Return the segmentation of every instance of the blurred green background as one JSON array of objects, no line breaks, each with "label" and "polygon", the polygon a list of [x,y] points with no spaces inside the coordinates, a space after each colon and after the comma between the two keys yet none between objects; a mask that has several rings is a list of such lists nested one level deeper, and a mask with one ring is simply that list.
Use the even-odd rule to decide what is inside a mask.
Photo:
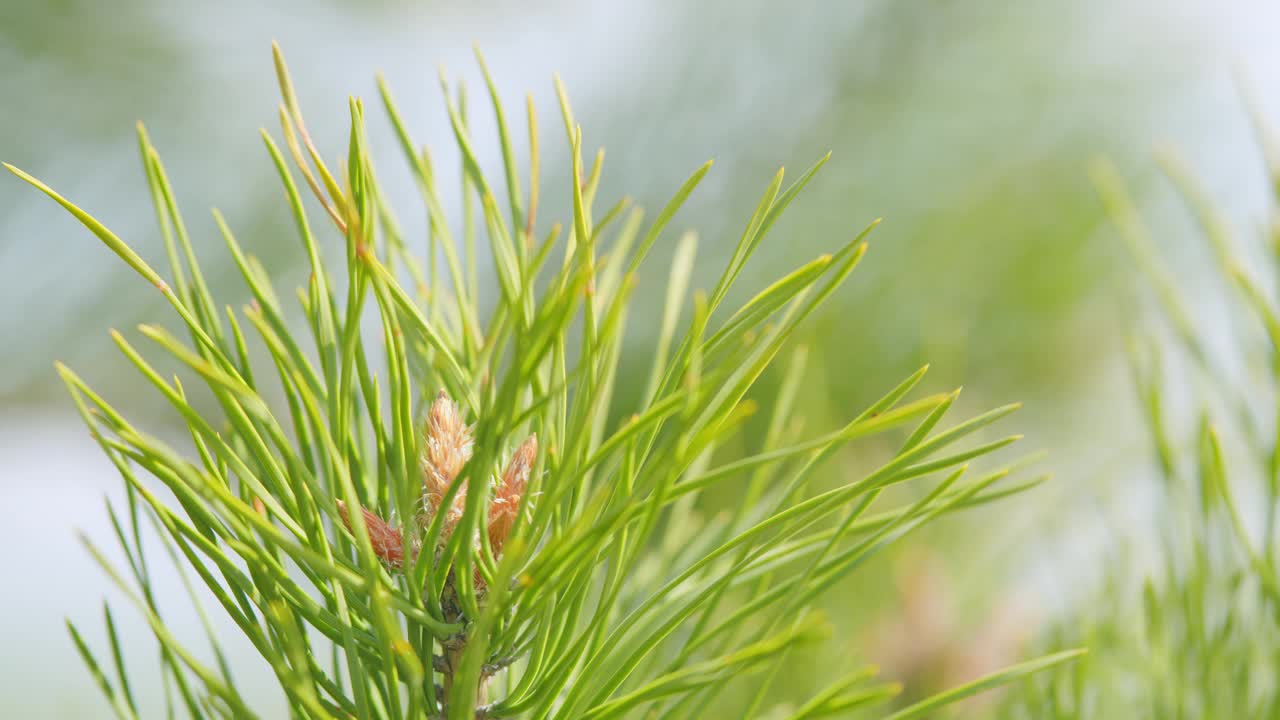
[{"label": "blurred green background", "polygon": [[[470,43],[481,45],[510,108],[529,90],[541,110],[547,194],[561,189],[568,174],[550,76],[559,71],[570,91],[588,150],[607,147],[601,206],[626,193],[653,210],[706,158],[717,165],[676,222],[701,236],[695,284],[712,283],[773,171],[784,164],[793,177],[830,149],[834,157],[782,220],[751,267],[750,288],[841,244],[879,216],[867,260],[807,332],[812,380],[803,397],[808,428],[827,428],[848,417],[926,361],[932,363],[928,390],[966,385],[961,403],[974,410],[1018,399],[1028,404],[1015,423],[1034,448],[1050,448],[1055,483],[993,510],[952,520],[857,575],[825,600],[838,632],[826,655],[795,662],[780,697],[800,697],[822,684],[823,666],[876,661],[912,695],[979,674],[1018,657],[1021,643],[1085,587],[1115,511],[1139,513],[1143,495],[1131,472],[1142,452],[1120,352],[1131,270],[1106,228],[1084,166],[1092,154],[1110,155],[1157,208],[1166,194],[1149,172],[1148,150],[1159,140],[1178,147],[1231,217],[1247,223],[1263,202],[1262,172],[1239,95],[1241,77],[1271,117],[1280,118],[1280,52],[1266,32],[1280,17],[1269,2],[1198,0],[892,0],[838,3],[710,2],[338,2],[9,0],[0,9],[0,157],[39,176],[93,213],[150,258],[161,253],[133,135],[133,122],[144,120],[166,163],[216,292],[235,305],[244,300],[205,208],[219,206],[243,239],[289,286],[303,271],[257,128],[276,128],[276,89],[268,47],[277,38],[286,52],[313,134],[329,153],[343,147],[346,95],[374,96],[373,73],[384,71],[418,136],[432,144],[442,166],[456,164],[436,81],[437,63],[479,87]],[[78,423],[51,366],[59,358],[118,399],[143,388],[110,343],[105,330],[168,317],[158,298],[55,206],[12,178],[0,179],[0,546],[7,584],[0,605],[0,717],[80,717],[106,714],[61,625],[64,616],[88,621],[99,609],[107,584],[75,539],[76,530],[106,538],[102,496],[118,492],[116,477]],[[410,224],[415,195],[381,112],[369,113],[383,179]],[[1155,227],[1176,268],[1200,261],[1184,251],[1185,217]],[[476,138],[491,138],[486,102],[475,92]],[[140,640],[126,652],[151,657],[134,618],[121,631]],[[140,391],[136,401],[119,403],[141,417],[157,407]],[[657,319],[642,315],[633,321],[637,348]],[[654,272],[639,290],[660,297],[663,278]],[[175,625],[196,620],[178,608],[168,617]],[[496,148],[481,148],[497,169]]]}]

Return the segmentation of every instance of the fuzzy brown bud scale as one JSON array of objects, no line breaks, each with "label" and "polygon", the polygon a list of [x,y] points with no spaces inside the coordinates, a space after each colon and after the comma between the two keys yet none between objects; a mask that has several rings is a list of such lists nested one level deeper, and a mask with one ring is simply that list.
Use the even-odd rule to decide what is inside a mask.
[{"label": "fuzzy brown bud scale", "polygon": [[[397,568],[402,567],[404,559],[404,551],[401,531],[366,508],[360,508],[368,537],[374,553],[387,564]],[[352,529],[349,513],[346,503],[338,500],[338,511],[345,526],[350,530]]]},{"label": "fuzzy brown bud scale", "polygon": [[[440,510],[444,499],[464,466],[470,460],[473,450],[473,440],[470,427],[464,422],[460,409],[442,389],[429,409],[424,435],[424,446],[421,461],[424,488],[423,495],[425,513],[423,518],[427,523]],[[466,501],[466,487],[459,489],[448,508],[444,525],[446,536],[451,532],[459,520]]]},{"label": "fuzzy brown bud scale", "polygon": [[514,453],[503,473],[501,485],[495,489],[494,497],[489,508],[487,527],[487,533],[491,549],[495,557],[499,555],[512,529],[520,508],[521,501],[526,492],[529,478],[537,453],[538,443],[536,434],[530,436]]}]

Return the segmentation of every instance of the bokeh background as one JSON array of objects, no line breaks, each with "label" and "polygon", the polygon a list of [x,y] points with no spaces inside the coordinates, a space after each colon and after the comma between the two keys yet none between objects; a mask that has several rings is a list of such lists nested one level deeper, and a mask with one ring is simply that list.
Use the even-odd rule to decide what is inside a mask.
[{"label": "bokeh background", "polygon": [[[1141,516],[1143,447],[1122,358],[1134,272],[1108,229],[1085,169],[1091,155],[1112,157],[1157,214],[1156,235],[1180,278],[1195,284],[1202,256],[1149,159],[1153,145],[1174,146],[1240,228],[1256,228],[1267,189],[1241,90],[1280,123],[1280,8],[1263,0],[943,0],[783,3],[762,1],[355,2],[135,0],[1,0],[0,10],[0,157],[50,182],[151,258],[161,253],[132,127],[144,120],[165,161],[216,293],[237,304],[242,291],[205,209],[216,205],[286,287],[304,272],[258,128],[276,128],[277,92],[268,49],[273,38],[283,45],[314,135],[322,149],[344,148],[347,94],[374,97],[374,72],[384,72],[415,130],[447,163],[455,163],[436,78],[437,64],[479,88],[471,43],[481,45],[510,108],[530,91],[542,112],[548,193],[568,172],[550,77],[558,71],[568,88],[589,149],[607,147],[602,200],[628,195],[654,209],[704,160],[715,157],[715,169],[677,220],[702,238],[695,282],[710,284],[776,167],[796,173],[831,149],[834,158],[783,218],[750,268],[749,288],[844,242],[878,216],[870,253],[849,284],[807,329],[811,371],[803,405],[816,428],[846,417],[927,361],[931,391],[965,385],[961,404],[971,411],[1014,400],[1027,402],[1016,422],[1032,446],[1049,449],[1054,482],[980,516],[957,516],[838,587],[826,601],[839,631],[826,656],[798,661],[779,692],[800,696],[820,683],[823,664],[876,661],[917,694],[1017,659],[1022,641],[1089,587],[1116,527]],[[52,367],[60,359],[109,393],[141,420],[158,409],[105,332],[168,316],[158,297],[58,208],[12,177],[0,185],[0,718],[85,718],[107,713],[62,626],[67,616],[94,628],[108,584],[75,537],[110,538],[102,498],[119,493],[119,481],[80,425]],[[412,187],[382,114],[370,112],[375,157],[396,204],[414,207]],[[124,612],[126,655],[149,658],[153,649],[140,621]],[[477,138],[491,138],[480,93],[474,93]],[[161,703],[158,686],[136,688],[154,715]],[[179,631],[196,617],[179,606],[165,615]],[[641,292],[662,293],[662,277],[642,278]],[[653,319],[640,316],[633,341],[641,344]],[[270,677],[258,688],[272,704]],[[496,169],[496,149],[481,147]]]}]

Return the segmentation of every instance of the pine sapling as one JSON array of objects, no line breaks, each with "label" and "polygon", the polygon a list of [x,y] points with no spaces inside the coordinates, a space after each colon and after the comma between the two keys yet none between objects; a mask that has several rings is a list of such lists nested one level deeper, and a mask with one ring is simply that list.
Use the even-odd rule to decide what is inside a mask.
[{"label": "pine sapling", "polygon": [[[300,718],[493,718],[754,717],[813,718],[860,712],[889,712],[897,720],[929,716],[944,704],[1077,656],[1074,650],[1028,662],[904,707],[891,707],[900,688],[862,667],[832,670],[831,684],[802,700],[772,682],[780,666],[829,632],[817,599],[887,545],[951,512],[988,504],[1034,486],[1043,478],[1008,479],[1020,464],[973,471],[968,463],[1007,447],[1018,435],[967,441],[1017,409],[1007,405],[943,428],[955,392],[913,397],[923,367],[840,426],[806,439],[791,420],[805,372],[802,351],[788,349],[801,325],[850,275],[866,252],[869,227],[835,250],[800,265],[735,308],[726,299],[778,218],[827,158],[784,187],[782,170],[772,178],[712,290],[688,295],[697,237],[686,233],[673,254],[657,336],[643,346],[648,378],[619,376],[627,325],[648,255],[711,165],[698,168],[650,222],[624,198],[597,215],[604,154],[585,165],[583,134],[557,81],[571,178],[555,197],[540,190],[540,131],[532,98],[526,105],[529,158],[521,164],[498,92],[480,60],[498,131],[502,181],[485,177],[462,92],[442,80],[447,118],[463,162],[461,218],[447,216],[434,155],[414,142],[385,81],[379,97],[421,197],[427,255],[418,257],[371,164],[363,101],[349,101],[350,131],[341,171],[334,171],[305,125],[289,73],[277,49],[281,134],[262,134],[295,225],[309,280],[289,303],[225,217],[214,211],[214,225],[244,283],[239,310],[217,301],[196,257],[208,249],[188,231],[160,157],[141,125],[138,140],[169,263],[165,275],[94,217],[24,171],[8,168],[58,202],[165,297],[187,337],[148,323],[137,332],[183,372],[170,379],[124,333],[111,334],[122,353],[179,416],[191,445],[179,448],[144,431],[65,365],[58,369],[94,439],[125,480],[125,502],[108,508],[125,566],[119,569],[88,539],[89,549],[153,630],[169,712],[197,718],[279,716],[242,692],[213,622],[207,624],[212,666],[167,622],[142,537],[160,539],[184,577],[190,572],[276,677],[287,714]],[[77,628],[70,628],[81,654],[119,718],[142,713],[108,613],[112,668],[105,668]],[[826,471],[829,461],[855,442],[879,463],[853,478]],[[741,503],[706,514],[705,491],[728,486]],[[922,487],[908,502],[882,490],[908,481]],[[566,224],[546,225],[548,199],[560,200]],[[769,415],[763,437],[747,431],[751,414]],[[198,382],[213,404],[195,403],[185,389]]]}]

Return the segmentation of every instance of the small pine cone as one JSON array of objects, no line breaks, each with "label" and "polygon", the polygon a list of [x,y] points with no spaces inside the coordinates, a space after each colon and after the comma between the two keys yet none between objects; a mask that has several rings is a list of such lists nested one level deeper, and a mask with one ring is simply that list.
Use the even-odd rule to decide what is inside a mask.
[{"label": "small pine cone", "polygon": [[[401,531],[384,520],[371,511],[365,508],[361,508],[363,518],[371,545],[374,552],[380,559],[392,567],[399,568],[403,565],[404,555]],[[339,513],[344,524],[348,530],[352,529],[346,504],[342,501],[338,501],[337,505]]]},{"label": "small pine cone", "polygon": [[[449,397],[445,391],[441,389],[429,411],[425,431],[425,446],[421,463],[424,486],[424,500],[427,506],[427,521],[438,510],[445,495],[472,454],[473,444],[470,427],[463,422],[461,410]],[[453,504],[460,516],[460,507],[465,506],[465,487],[456,494]],[[456,518],[453,523],[446,523],[451,528],[456,522]]]},{"label": "small pine cone", "polygon": [[487,532],[490,545],[495,557],[499,555],[503,546],[511,531],[520,508],[521,500],[527,490],[528,482],[536,458],[538,447],[537,437],[535,433],[529,437],[513,454],[502,476],[502,484],[495,489],[494,497],[489,509]]}]

